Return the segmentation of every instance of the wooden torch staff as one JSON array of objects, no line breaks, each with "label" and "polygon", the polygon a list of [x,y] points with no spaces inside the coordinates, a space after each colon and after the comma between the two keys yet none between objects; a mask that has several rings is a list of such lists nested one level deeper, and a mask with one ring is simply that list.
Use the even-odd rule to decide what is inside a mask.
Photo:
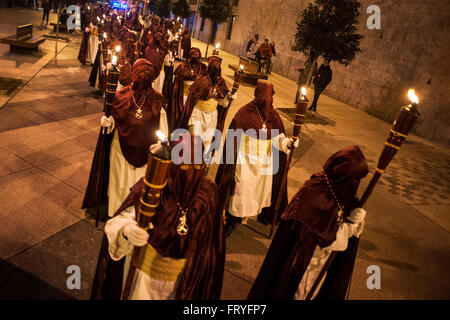
[{"label": "wooden torch staff", "polygon": [[[106,83],[106,87],[104,103],[104,112],[106,117],[109,117],[111,114],[111,109],[114,99],[118,84],[119,78],[119,73],[120,73],[117,67],[117,56],[113,56],[112,61],[112,67],[108,74]],[[103,134],[107,134],[107,128],[105,128],[104,127]]]},{"label": "wooden torch staff", "polygon": [[292,147],[289,154],[283,176],[282,182],[280,188],[280,193],[279,193],[274,211],[274,214],[272,223],[268,238],[270,239],[272,236],[276,222],[278,217],[282,199],[283,198],[284,190],[287,185],[287,178],[288,174],[295,150],[294,143],[298,140],[301,129],[302,124],[304,123],[304,119],[308,102],[306,95],[306,90],[303,86],[301,96],[297,103],[294,123],[293,134],[292,138],[293,142]]},{"label": "wooden torch staff", "polygon": [[105,31],[103,34],[103,39],[101,45],[101,49],[103,64],[103,65],[105,69],[104,72],[102,67],[101,66],[102,78],[101,88],[102,94],[104,93],[106,89],[107,77],[107,66],[110,61],[109,60],[109,54],[108,50],[110,43],[108,39],[108,35]]},{"label": "wooden torch staff", "polygon": [[[152,218],[155,213],[158,206],[159,206],[161,193],[167,182],[167,177],[171,161],[171,151],[166,138],[162,133],[158,131],[158,136],[161,142],[150,146],[150,151],[148,157],[146,173],[144,179],[145,184],[136,215],[136,219],[138,226],[146,230],[150,229],[150,223]],[[129,271],[126,280],[122,295],[122,300],[125,300],[129,298],[133,281],[139,262],[142,247],[134,247],[134,251],[131,259]]]},{"label": "wooden torch staff", "polygon": [[[387,139],[382,153],[379,158],[375,172],[369,184],[360,200],[359,207],[364,207],[368,199],[381,176],[400,148],[411,130],[419,115],[417,108],[418,100],[414,93],[414,90],[410,90],[408,93],[412,103],[401,108],[399,112]],[[306,300],[310,300],[328,269],[336,256],[337,252],[333,251],[328,258],[307,295]]]}]

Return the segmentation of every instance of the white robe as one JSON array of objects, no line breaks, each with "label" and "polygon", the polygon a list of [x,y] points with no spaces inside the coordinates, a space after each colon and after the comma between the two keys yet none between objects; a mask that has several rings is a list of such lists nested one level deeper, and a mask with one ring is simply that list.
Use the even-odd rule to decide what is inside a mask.
[{"label": "white robe", "polygon": [[[108,220],[105,226],[105,233],[107,236],[109,244],[108,250],[110,255],[113,260],[117,261],[126,256],[124,267],[124,273],[122,289],[124,288],[129,269],[131,257],[133,253],[133,245],[123,237],[123,230],[126,225],[135,219],[135,211],[134,206],[131,206],[112,219]],[[165,281],[156,279],[152,279],[149,275],[137,268],[134,279],[131,287],[129,299],[132,300],[174,300],[175,298],[178,285],[178,282],[174,281]]]},{"label": "white robe", "polygon": [[[314,283],[332,251],[345,251],[348,244],[348,240],[354,233],[356,231],[357,225],[345,222],[340,225],[336,235],[336,240],[328,247],[324,248],[316,247],[312,258],[300,282],[294,297],[294,300],[305,300]],[[311,300],[315,298],[319,292],[321,287],[323,284],[326,277],[326,272],[311,298]]]},{"label": "white robe", "polygon": [[249,217],[256,216],[261,212],[264,207],[271,207],[272,185],[274,170],[274,161],[273,154],[279,150],[287,152],[283,146],[285,144],[280,142],[285,138],[285,134],[280,134],[268,140],[258,139],[242,133],[236,162],[235,179],[235,193],[231,195],[228,210],[229,213],[236,217]]},{"label": "white robe", "polygon": [[99,42],[98,35],[95,35],[92,31],[89,36],[89,40],[87,54],[86,62],[89,63],[93,64],[95,61],[95,60],[99,45]]},{"label": "white robe", "polygon": [[[108,216],[112,217],[119,208],[129,194],[131,188],[145,175],[146,165],[137,168],[128,163],[121,150],[117,129],[114,133],[114,137],[112,142],[110,154],[110,172],[108,190]],[[165,110],[161,107],[159,130],[168,137],[168,127],[167,118]]]}]

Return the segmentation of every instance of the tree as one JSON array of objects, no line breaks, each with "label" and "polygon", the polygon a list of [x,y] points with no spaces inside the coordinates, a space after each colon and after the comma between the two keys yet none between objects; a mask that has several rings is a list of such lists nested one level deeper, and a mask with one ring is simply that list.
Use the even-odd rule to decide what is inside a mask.
[{"label": "tree", "polygon": [[205,57],[207,56],[209,45],[211,43],[214,30],[216,24],[222,23],[226,21],[231,14],[232,9],[231,4],[229,0],[204,0],[202,4],[200,5],[199,10],[200,15],[202,18],[211,20],[212,24],[211,26],[211,30],[209,38],[207,45]]},{"label": "tree", "polygon": [[364,37],[357,33],[357,28],[360,4],[358,0],[315,0],[314,3],[310,3],[307,8],[303,11],[297,25],[297,32],[295,36],[295,43],[291,50],[302,52],[307,58],[308,71],[307,83],[310,83],[313,68],[316,66],[318,57],[322,56],[326,59],[346,65],[350,64],[354,59],[357,53],[362,52],[359,48],[361,39]]},{"label": "tree", "polygon": [[191,13],[190,7],[187,1],[188,0],[179,0],[174,3],[173,4],[172,9],[172,13],[176,16],[178,16],[184,19],[187,18],[189,18],[192,12]]},{"label": "tree", "polygon": [[169,18],[170,17],[171,7],[171,0],[151,0],[149,4],[149,9],[154,13],[161,17],[165,18]]}]

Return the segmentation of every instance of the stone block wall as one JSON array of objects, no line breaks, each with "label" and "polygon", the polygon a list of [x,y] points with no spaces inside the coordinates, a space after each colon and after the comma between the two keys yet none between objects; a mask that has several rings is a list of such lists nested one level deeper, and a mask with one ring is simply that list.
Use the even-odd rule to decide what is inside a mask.
[{"label": "stone block wall", "polygon": [[[421,113],[420,120],[413,130],[416,134],[446,147],[450,146],[450,0],[361,0],[361,11],[359,32],[365,36],[361,43],[361,52],[348,67],[332,62],[333,78],[325,93],[330,96],[382,119],[392,123],[400,106],[408,103],[406,92],[413,87],[420,99],[419,109]],[[230,41],[226,39],[227,23],[220,24],[215,42],[220,42],[222,48],[237,55],[245,54],[246,44],[253,34],[258,33],[261,41],[265,38],[275,42],[278,56],[274,60],[274,72],[295,80],[299,74],[295,68],[303,63],[305,59],[300,53],[291,50],[296,30],[296,22],[301,12],[310,1],[306,0],[240,0],[239,5],[235,10],[236,18]],[[378,5],[381,10],[381,30],[369,30],[366,25],[366,21],[369,16],[366,12],[368,5]],[[200,21],[194,37],[207,41],[211,24],[206,20],[204,31],[199,34]]]}]

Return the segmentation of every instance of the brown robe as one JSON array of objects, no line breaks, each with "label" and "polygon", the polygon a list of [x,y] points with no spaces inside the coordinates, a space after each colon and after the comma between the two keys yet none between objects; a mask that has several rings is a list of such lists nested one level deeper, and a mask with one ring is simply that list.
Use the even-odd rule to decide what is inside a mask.
[{"label": "brown robe", "polygon": [[[112,107],[111,114],[115,121],[115,125],[118,132],[119,140],[122,152],[127,161],[135,167],[140,167],[146,164],[149,150],[149,146],[157,141],[156,131],[159,129],[160,113],[163,102],[163,97],[150,86],[155,73],[154,68],[148,60],[140,59],[133,65],[132,74],[134,84],[126,87],[116,93]],[[142,119],[137,119],[136,114],[138,108],[134,101],[140,106],[145,96],[145,102],[142,107]],[[142,72],[148,72],[144,79],[140,79]]]},{"label": "brown robe", "polygon": [[[184,110],[183,95],[184,85],[184,81],[194,81],[198,77],[207,73],[207,66],[200,61],[194,62],[190,59],[186,61],[181,63],[176,69],[174,73],[174,78],[172,96],[171,98],[168,115],[169,131],[172,132],[176,129],[180,127],[180,122]],[[200,52],[199,48],[192,48],[190,52],[190,58],[194,51]],[[190,72],[193,71],[193,74]]]},{"label": "brown robe", "polygon": [[[280,134],[285,132],[283,123],[279,115],[272,105],[274,92],[272,84],[258,82],[255,92],[255,99],[243,107],[237,112],[228,129],[241,129],[245,131],[249,129],[255,129],[257,138],[266,138],[264,137],[259,137],[259,129],[261,129],[261,120],[256,110],[257,107],[261,115],[266,120],[267,132],[267,139],[272,139],[272,130],[277,129]],[[279,151],[279,170],[273,177],[272,186],[271,206],[264,208],[258,216],[258,220],[266,225],[272,223],[276,203],[280,190],[283,175],[286,165],[287,157],[284,152]],[[227,148],[223,148],[223,163],[219,166],[215,181],[220,188],[223,195],[230,193],[231,196],[234,192],[235,182],[235,167],[237,153],[235,148],[233,164],[226,164],[227,154]],[[282,195],[282,199],[280,208],[281,213],[287,205],[287,189],[285,188]],[[228,208],[228,203],[223,205]],[[237,142],[235,138],[235,146]],[[225,141],[224,147],[227,142]]]},{"label": "brown robe", "polygon": [[[229,91],[225,81],[221,76],[221,59],[216,56],[211,56],[208,65],[207,74],[197,78],[190,89],[189,93],[183,113],[181,118],[179,128],[187,128],[189,120],[195,107],[199,100],[207,100],[211,98],[224,99]],[[214,89],[216,89],[216,95],[214,95]]]},{"label": "brown robe", "polygon": [[[248,299],[253,300],[267,299],[276,300],[292,300],[300,282],[309,264],[317,245],[323,248],[332,244],[336,239],[336,234],[338,230],[338,206],[327,184],[324,173],[325,171],[340,203],[344,206],[344,217],[348,216],[351,211],[358,206],[359,202],[355,196],[360,180],[367,175],[368,171],[367,163],[359,147],[354,146],[342,150],[332,155],[324,165],[324,171],[314,174],[298,191],[282,215],[282,219],[256,280],[249,294]],[[353,267],[355,257],[353,251],[355,236],[349,242],[347,250],[339,253],[330,268],[323,284],[316,299],[344,299],[348,286]]]},{"label": "brown robe", "polygon": [[[185,258],[186,263],[176,294],[176,300],[219,300],[223,279],[225,256],[225,243],[223,235],[223,221],[220,214],[219,197],[219,190],[212,180],[205,176],[202,169],[196,170],[192,168],[188,170],[182,170],[179,166],[172,164],[169,173],[167,185],[163,190],[160,204],[152,220],[154,228],[150,231],[149,242],[159,254],[166,257]],[[102,245],[91,295],[91,299],[120,299],[122,287],[124,258],[116,262],[111,259],[108,252],[108,242],[105,235]],[[133,205],[138,205],[144,183],[142,178],[132,189],[130,194],[116,214]],[[184,208],[189,208],[187,219],[189,230],[187,236],[179,236],[176,230],[181,214],[177,202]]]}]

